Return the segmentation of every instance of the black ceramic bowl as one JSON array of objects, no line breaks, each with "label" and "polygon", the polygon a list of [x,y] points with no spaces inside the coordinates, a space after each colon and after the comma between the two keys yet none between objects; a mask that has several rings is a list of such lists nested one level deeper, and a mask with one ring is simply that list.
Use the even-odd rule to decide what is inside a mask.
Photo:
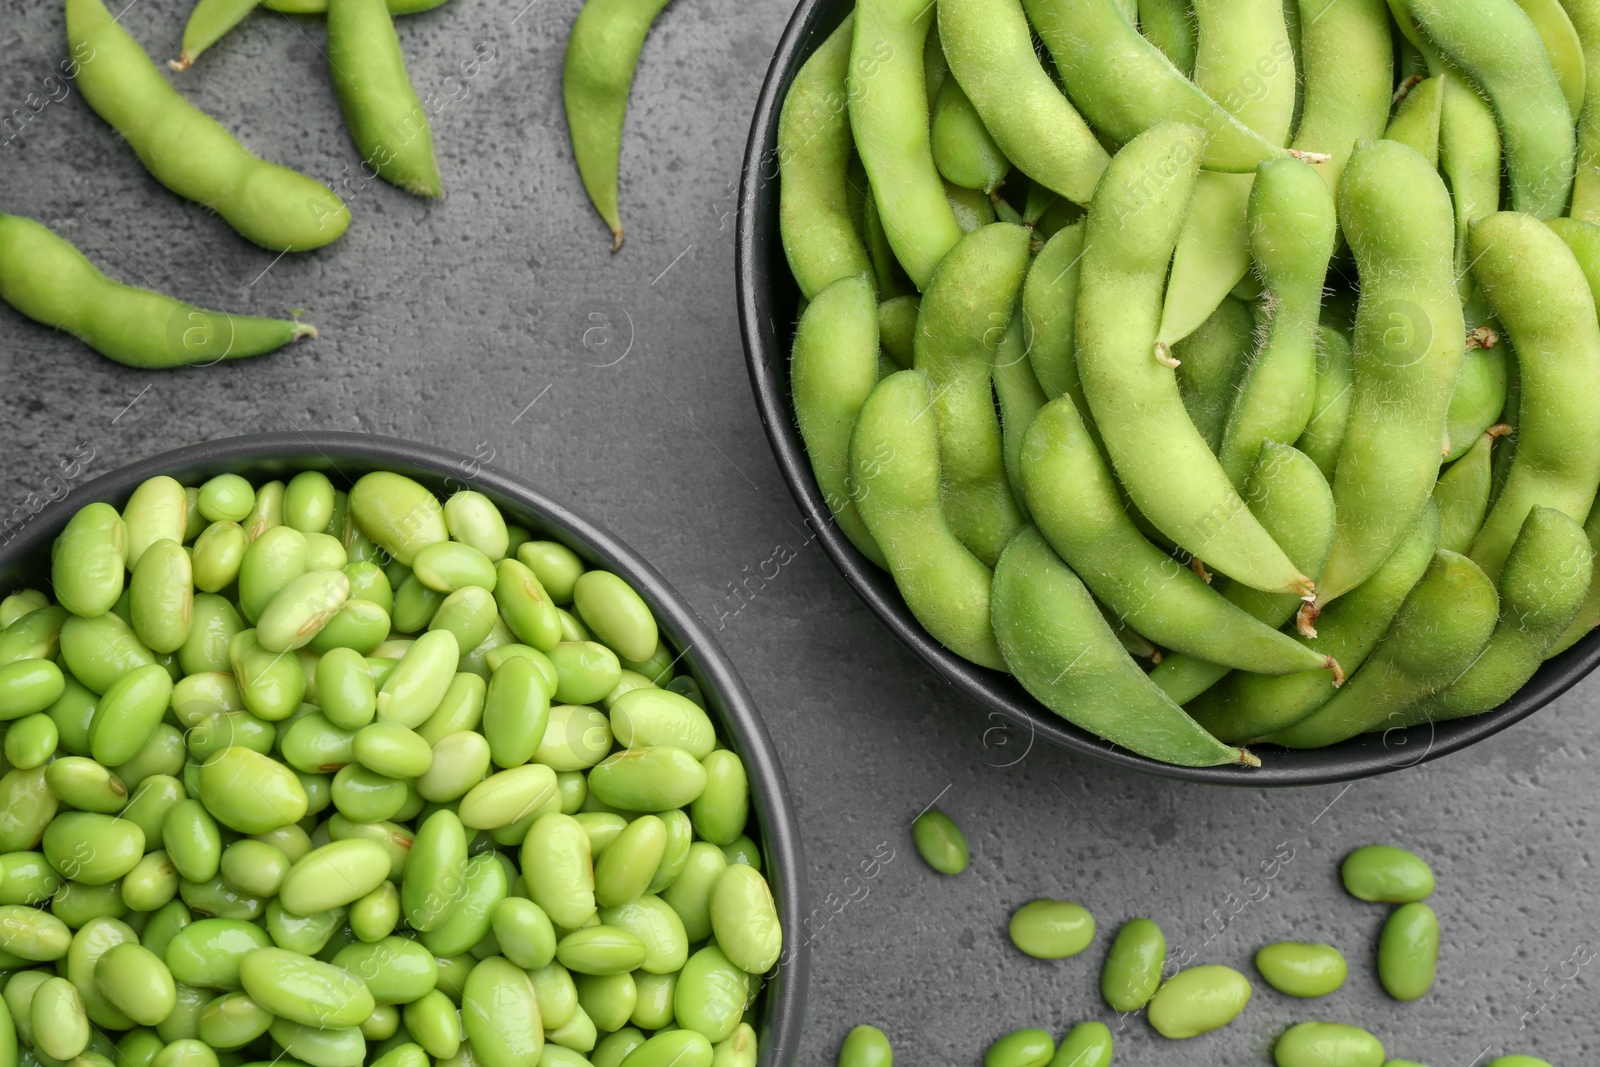
[{"label": "black ceramic bowl", "polygon": [[748,769],[763,863],[786,934],[786,948],[777,972],[766,985],[758,1032],[761,1067],[789,1067],[795,1057],[807,988],[809,955],[801,940],[805,873],[792,797],[757,707],[729,659],[688,604],[649,563],[600,525],[551,498],[524,481],[456,453],[407,441],[354,433],[316,432],[249,435],[192,445],[136,462],[73,489],[69,496],[43,508],[0,545],[0,590],[46,585],[50,546],[76,509],[99,500],[121,507],[135,487],[149,477],[165,473],[190,486],[227,471],[258,482],[315,468],[345,489],[367,471],[388,470],[411,476],[441,496],[466,487],[482,492],[497,504],[510,521],[526,526],[537,536],[566,544],[589,564],[616,572],[631,584],[653,611],[664,641],[683,653],[676,665],[698,681],[714,721]]},{"label": "black ceramic bowl", "polygon": [[1228,785],[1308,785],[1357,779],[1408,767],[1454,752],[1510,726],[1556,698],[1600,662],[1600,634],[1592,635],[1546,665],[1513,699],[1492,712],[1463,720],[1366,735],[1322,750],[1292,751],[1257,745],[1262,768],[1177,768],[1127,751],[1067,723],[1035,700],[1009,675],[976,666],[948,651],[924,631],[906,606],[889,575],[862,556],[832,522],[812,472],[792,409],[788,359],[800,294],[786,263],[778,226],[777,125],[784,98],[800,66],[854,6],[850,0],[801,0],[779,43],[756,107],[743,166],[736,250],[738,306],[749,374],[764,427],[788,486],[828,554],[867,605],[919,656],[975,701],[1014,723],[1020,735],[1006,739],[1012,757],[1040,738],[1108,761],[1163,775]]}]

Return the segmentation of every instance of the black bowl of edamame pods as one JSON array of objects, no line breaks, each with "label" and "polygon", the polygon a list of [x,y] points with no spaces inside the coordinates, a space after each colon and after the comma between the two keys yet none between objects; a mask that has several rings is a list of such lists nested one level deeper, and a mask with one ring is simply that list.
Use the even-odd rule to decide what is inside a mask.
[{"label": "black bowl of edamame pods", "polygon": [[[1181,19],[1131,23],[1117,0],[941,0],[929,10],[872,0],[802,0],[780,40],[756,108],[744,163],[737,252],[739,314],[753,392],[778,463],[816,537],[865,603],[927,663],[1010,729],[984,732],[1012,760],[1038,739],[1153,773],[1229,785],[1313,785],[1387,773],[1458,751],[1553,702],[1600,662],[1594,556],[1600,420],[1592,410],[1517,409],[1503,383],[1509,348],[1529,374],[1558,339],[1527,307],[1549,291],[1568,306],[1585,387],[1600,386],[1594,282],[1600,275],[1600,175],[1580,166],[1572,197],[1572,144],[1600,137],[1592,119],[1529,155],[1521,131],[1573,125],[1583,82],[1549,43],[1577,36],[1600,49],[1600,24],[1558,25],[1497,1],[1489,17],[1539,73],[1525,97],[1501,83],[1465,10],[1418,0],[1398,31],[1384,5],[1301,3],[1301,23],[1218,26]],[[1348,237],[1421,215],[1431,220],[1406,233],[1432,256],[1432,282],[1360,294],[1359,277],[1384,278],[1384,249]],[[1570,484],[1542,494],[1502,490],[1507,471],[1540,464],[1543,428],[1584,445],[1566,450]],[[1300,647],[1268,669],[1227,643],[1224,599]],[[1372,352],[1395,366],[1445,368],[1402,417],[1375,402]],[[1242,527],[1259,525],[1282,545],[1274,577],[1231,555]],[[1141,348],[1172,373],[1157,386],[1127,369]],[[1335,475],[1341,458],[1361,452],[1409,457],[1384,469],[1347,461],[1348,483]],[[1296,403],[1274,392],[1263,366],[1295,367]],[[1538,602],[1549,616],[1513,656],[1516,625]],[[1446,616],[1459,622],[1455,645],[1428,636]],[[1517,262],[1541,264],[1537,281],[1514,288]],[[1540,594],[1517,586],[1517,568],[1542,575]],[[1514,180],[1504,191],[1498,118]],[[1141,288],[1117,291],[1104,279],[1139,275]],[[1416,647],[1425,669],[1396,666]],[[1208,478],[1221,490],[1191,509]]]},{"label": "black bowl of edamame pods", "polygon": [[[115,848],[90,848],[87,860],[69,839],[81,828],[49,822],[50,816],[45,816],[42,846],[12,841],[28,818],[21,815],[22,801],[36,796],[24,778],[43,773],[42,783],[52,792],[58,788],[84,790],[83,814],[73,813],[70,820],[108,820],[110,816],[86,814],[92,811],[115,811],[121,805],[98,807],[88,797],[96,784],[87,780],[69,783],[67,773],[59,776],[49,773],[57,764],[66,764],[62,771],[86,772],[99,768],[99,778],[115,785],[119,765],[108,779],[105,766],[126,756],[125,749],[137,746],[112,729],[95,730],[95,720],[108,705],[121,709],[115,720],[124,725],[133,724],[135,712],[128,710],[139,705],[136,691],[146,681],[162,682],[164,691],[174,695],[160,700],[156,718],[176,716],[188,731],[185,735],[165,723],[139,722],[141,732],[146,724],[166,733],[179,754],[183,770],[148,774],[154,766],[146,751],[164,747],[155,736],[125,765],[133,780],[141,784],[122,795],[129,805],[122,819],[147,823],[153,800],[160,791],[144,783],[164,782],[174,795],[155,818],[161,838],[156,844],[178,849],[174,863],[187,856],[188,864],[203,862],[196,849],[185,848],[188,835],[172,830],[176,814],[188,803],[182,800],[184,787],[188,787],[194,810],[191,814],[215,836],[219,821],[223,825],[220,872],[214,855],[207,872],[180,871],[185,882],[172,875],[172,885],[180,886],[178,896],[158,907],[158,896],[136,906],[130,903],[130,920],[137,917],[147,930],[150,926],[170,927],[162,937],[167,964],[211,976],[183,978],[177,988],[205,999],[222,995],[224,988],[238,989],[238,984],[218,986],[209,961],[213,955],[204,937],[179,952],[169,946],[180,929],[196,929],[176,919],[171,924],[163,910],[187,904],[201,913],[252,919],[264,906],[266,928],[278,947],[270,947],[266,934],[252,935],[251,946],[259,944],[264,954],[255,967],[261,973],[256,977],[270,993],[279,986],[279,963],[293,964],[290,970],[320,967],[341,974],[348,984],[350,974],[340,971],[341,967],[359,976],[355,984],[381,982],[390,971],[406,971],[410,957],[418,954],[452,957],[466,966],[453,980],[441,962],[437,986],[457,995],[465,1005],[463,1015],[472,1016],[471,1003],[473,1001],[472,977],[477,971],[470,962],[474,958],[496,959],[495,970],[483,979],[486,1001],[495,1005],[496,1020],[480,1020],[483,1038],[497,1044],[491,1056],[501,1062],[524,1062],[523,1054],[538,1058],[537,1047],[546,1040],[515,1026],[515,1018],[497,1016],[502,1007],[517,1008],[521,1000],[528,1000],[531,1030],[547,1029],[549,1045],[575,1049],[597,1048],[596,1041],[622,1047],[611,1047],[607,1053],[614,1060],[647,1040],[651,1029],[663,1035],[679,1031],[667,1025],[673,1021],[674,988],[681,973],[670,970],[675,962],[690,970],[707,970],[702,977],[717,981],[715,972],[735,965],[729,962],[739,951],[727,947],[739,939],[734,927],[718,927],[713,899],[722,885],[720,874],[709,874],[706,920],[691,919],[690,928],[697,936],[701,924],[718,935],[713,947],[687,941],[682,923],[667,916],[670,898],[693,910],[686,903],[701,887],[697,880],[692,887],[689,879],[708,875],[712,867],[722,874],[742,865],[737,879],[762,916],[768,937],[754,954],[737,964],[743,970],[748,997],[738,1005],[708,994],[704,1002],[694,1001],[693,1019],[680,1020],[700,1036],[681,1034],[663,1044],[661,1062],[684,1055],[684,1062],[710,1062],[713,1048],[729,1047],[730,1062],[783,1066],[793,1062],[808,980],[808,953],[799,935],[804,911],[804,865],[790,792],[753,699],[702,621],[654,568],[602,526],[575,512],[514,476],[448,451],[421,444],[348,432],[259,434],[202,443],[167,452],[124,467],[75,489],[9,530],[5,546],[0,547],[0,583],[8,590],[27,590],[7,597],[6,616],[18,616],[18,634],[8,644],[7,661],[26,644],[31,650],[22,650],[28,665],[40,654],[35,647],[40,635],[28,629],[28,621],[55,613],[55,632],[64,633],[73,625],[103,638],[87,643],[70,634],[62,641],[61,663],[66,687],[47,713],[15,718],[16,707],[7,707],[7,755],[17,754],[16,770],[0,779],[9,815],[0,849],[25,858],[36,853],[15,852],[15,848],[41,847],[57,869],[63,863],[86,886],[100,883],[100,856],[114,859]],[[374,733],[411,734],[407,739],[415,745],[419,737],[435,747],[432,771],[454,775],[455,759],[448,762],[439,755],[457,742],[473,742],[470,748],[482,749],[483,766],[477,766],[474,757],[463,764],[466,776],[442,794],[425,785],[429,771],[410,779],[409,772],[391,771],[392,777],[410,781],[404,811],[397,811],[394,815],[360,808],[373,793],[353,776],[341,794],[339,787],[323,788],[353,770],[365,774],[361,768],[366,765],[358,758],[325,763],[315,746],[301,753],[290,728],[315,721],[319,731],[333,720],[335,705],[331,701],[323,702],[320,711],[303,702],[293,709],[287,704],[269,713],[252,700],[277,701],[282,682],[272,680],[285,661],[311,663],[303,668],[308,678],[321,678],[318,669],[330,656],[340,655],[339,677],[345,677],[343,659],[357,664],[354,673],[364,677],[368,672],[361,664],[373,664],[372,655],[397,656],[385,673],[387,679],[403,673],[402,666],[427,640],[438,639],[451,647],[449,669],[455,671],[455,648],[466,646],[439,631],[464,627],[475,635],[461,641],[477,641],[477,632],[489,629],[475,649],[487,650],[483,655],[461,654],[459,670],[441,699],[434,693],[423,702],[437,708],[426,719],[415,719],[415,731],[398,729],[405,716],[394,714],[401,705],[391,702],[373,718],[374,700],[366,699],[365,716],[355,704],[338,700],[339,716],[354,709]],[[694,721],[697,740],[691,746],[687,734],[680,733],[681,745],[703,750],[702,760],[707,772],[697,774],[699,781],[723,775],[737,795],[736,802],[709,806],[693,813],[686,794],[672,798],[639,796],[627,802],[620,795],[587,788],[584,779],[597,786],[606,760],[592,761],[613,744],[613,729],[604,726],[605,714],[595,709],[563,706],[595,696],[563,692],[562,677],[577,682],[598,663],[604,678],[595,678],[602,687],[611,681],[611,674],[621,678],[601,703],[609,701],[608,713],[634,705],[636,712],[615,721],[628,723],[629,732],[624,750],[613,751],[614,758],[624,759],[668,748],[650,748],[661,741],[647,738],[650,712],[644,710],[648,702],[626,696],[633,688],[648,690],[651,701],[687,710],[687,704],[698,704],[703,710],[679,722]],[[147,636],[151,642],[165,648],[172,642],[155,638],[169,623],[179,621],[161,607],[168,599],[154,594],[155,585],[142,586],[146,578],[134,577],[128,579],[128,594],[112,610],[98,614],[100,605],[116,594],[103,579],[108,572],[88,564],[97,557],[84,550],[97,543],[93,532],[124,508],[129,520],[110,523],[120,532],[110,552],[132,555],[136,544],[140,546],[138,564],[151,556],[156,566],[135,566],[135,573],[158,576],[170,569],[161,557],[185,555],[170,540],[152,539],[152,531],[185,526],[183,492],[178,487],[208,487],[205,492],[189,492],[186,541],[195,529],[216,530],[215,539],[196,533],[196,544],[200,546],[198,567],[172,559],[176,572],[192,576],[202,589],[216,588],[216,594],[190,591],[190,601],[206,600],[208,604],[191,609],[192,614],[176,613],[196,622],[190,632],[214,629],[213,622],[236,630],[241,612],[258,626],[235,634],[235,639],[222,641],[222,661],[231,667],[202,666],[189,656],[209,641],[214,646],[217,641],[200,635],[194,642],[186,637],[166,658],[173,662],[170,668],[140,641]],[[545,917],[545,902],[521,899],[542,897],[547,882],[556,894],[554,901],[571,888],[551,883],[545,869],[555,869],[564,848],[555,837],[540,841],[538,859],[529,860],[531,841],[549,819],[554,835],[561,828],[553,824],[564,824],[569,836],[607,833],[606,841],[619,840],[627,832],[631,838],[623,858],[609,865],[604,861],[604,845],[593,844],[597,854],[587,883],[593,887],[579,909],[587,915],[599,900],[602,918],[588,917],[588,926],[608,920],[623,926],[633,922],[622,915],[627,909],[653,910],[657,915],[638,915],[641,929],[667,918],[667,928],[678,923],[666,955],[672,959],[658,967],[648,957],[631,975],[604,958],[613,947],[587,932],[577,912],[560,922]],[[480,539],[472,533],[460,534],[461,530],[487,531],[491,541],[498,537],[500,546],[474,550],[502,561],[495,565],[499,581],[489,582],[489,595],[463,585],[442,600],[425,593],[423,586],[407,591],[398,568],[393,573],[399,583],[391,594],[385,570],[397,567],[403,550],[372,551],[374,544],[364,533],[382,523],[396,545],[409,544],[423,527],[438,526],[433,548],[447,555]],[[367,1051],[359,1038],[395,1045],[394,1028],[379,1020],[396,1010],[380,1005],[406,1003],[405,1030],[415,1043],[425,1032],[448,1044],[451,1038],[432,1023],[421,1019],[430,1012],[419,1006],[414,1012],[410,999],[421,992],[424,999],[439,999],[419,987],[398,1000],[380,994],[378,1008],[371,1008],[372,997],[346,996],[337,1015],[357,999],[374,1013],[357,1029],[329,1030],[331,1015],[301,1020],[303,1027],[281,1016],[273,1023],[271,1040],[288,1048],[302,1039],[310,1056],[343,1060],[333,1035],[354,1039],[357,1053]],[[361,827],[379,828],[383,849],[389,856],[376,876],[390,878],[348,907],[350,927],[344,935],[327,925],[317,946],[302,945],[289,930],[316,924],[317,920],[293,919],[294,914],[346,915],[346,907],[324,910],[327,900],[320,899],[351,880],[353,870],[336,869],[344,862],[331,857],[315,871],[307,864],[328,849],[373,849],[356,843]],[[329,604],[313,589],[310,599],[302,600],[294,591],[301,579],[282,584],[258,610],[249,609],[253,549],[276,527],[284,536],[275,539],[301,546],[304,565],[326,567],[329,569],[304,571],[304,581],[312,581],[314,575],[327,575],[339,585],[348,606],[362,605],[363,611],[324,610]],[[467,861],[467,853],[461,853],[462,874],[450,888],[440,888],[436,893],[423,894],[411,885],[410,875],[430,833],[436,841],[450,837],[448,827],[440,834],[438,821],[453,822],[457,836],[463,823],[468,827],[498,825],[499,829],[466,829],[462,840],[475,842],[471,855],[479,858]],[[505,811],[484,820],[468,812],[481,791],[479,799],[498,804],[489,787],[492,782],[520,774],[531,780],[534,776],[555,787],[555,793],[541,786],[540,799],[525,799],[522,810],[527,811],[528,805],[538,805],[533,815],[526,817],[520,853],[522,873],[516,871],[518,850],[501,835],[519,826],[521,821],[506,823]],[[613,605],[627,604],[624,612],[643,628],[634,630],[645,635],[632,643],[636,650],[601,654],[602,661],[608,659],[609,665],[593,659],[591,654],[612,644],[624,645],[606,636],[598,613],[589,620],[601,627],[592,631],[582,622],[584,595],[577,582],[588,581],[596,592],[609,589]],[[565,608],[541,609],[545,623],[533,622],[530,615],[512,626],[498,613],[492,591],[502,581],[519,589],[570,587],[567,592],[544,592],[521,602],[526,605],[545,600],[550,604],[572,597],[569,616],[561,615]],[[490,886],[488,911],[494,917],[487,934],[475,929],[456,939],[457,945],[475,941],[472,953],[452,956],[459,948],[430,944],[429,938],[456,936],[448,933],[452,923],[461,924],[465,916],[476,909],[474,901],[479,897],[475,884]],[[270,766],[276,776],[259,775],[256,792],[269,800],[264,806],[239,795],[253,793],[231,778],[236,788],[220,788],[227,783],[215,778],[218,788],[208,788],[208,775],[222,775],[221,764],[232,761]],[[55,750],[57,732],[49,729],[49,719],[60,717],[63,723],[72,718],[70,713],[56,715],[57,706],[72,703],[74,693],[88,702],[79,701],[89,710],[77,741],[61,745],[71,756]],[[523,640],[526,626],[544,626],[552,643],[553,664],[571,659],[571,675],[567,667],[553,667],[553,674],[539,664],[538,657],[528,657],[526,647],[514,643]],[[111,1008],[105,994],[96,994],[93,979],[85,998],[96,1023],[103,1030],[119,1031],[128,1025],[128,1019]],[[280,730],[278,740],[251,750],[233,746],[255,745],[256,742],[242,740],[237,721],[225,740],[211,727],[210,720],[233,719],[252,721],[254,732],[270,737],[275,724]],[[280,651],[257,660],[261,669],[252,685],[217,689],[213,683],[233,677],[248,677],[256,668],[243,665],[243,657],[266,650],[256,638],[245,641],[246,635],[256,633]],[[20,903],[8,896],[6,907],[23,917],[13,916],[21,930],[30,918],[53,928],[43,930],[45,941],[52,941],[54,921],[49,911],[35,911],[32,897]],[[279,627],[270,620],[281,612],[273,606],[288,601],[290,615],[305,606],[311,614],[300,612],[298,618],[320,627],[304,647],[298,642],[312,632],[286,616]],[[137,870],[111,884],[151,888],[157,880],[144,877],[150,856],[146,856]],[[98,654],[99,647],[139,651],[149,665],[106,674],[112,667],[132,662],[122,652]],[[319,552],[331,551],[343,559],[338,545],[343,541],[358,559],[349,564],[309,562]],[[318,822],[316,832],[283,821],[307,810],[330,809],[334,814],[327,820],[320,814],[303,823],[308,828],[312,822]],[[626,893],[616,893],[608,912],[605,868],[614,867],[618,886],[628,885]],[[507,974],[527,984],[527,994],[499,998]],[[227,533],[239,534],[239,526],[258,536],[247,550],[242,535],[234,537],[243,553],[226,549]],[[367,696],[391,690],[391,699],[414,685],[364,684]],[[640,855],[652,854],[660,857],[657,864],[649,864],[648,889],[634,862]],[[364,480],[372,489],[366,506],[344,495]],[[563,980],[566,993],[578,990],[576,1001],[562,992],[563,981],[550,978],[557,964],[573,963],[574,968]],[[503,682],[509,696],[497,728],[494,691]],[[326,688],[319,683],[305,694],[304,700],[320,700],[335,688],[344,689],[335,681]],[[458,801],[429,801],[426,808],[418,791],[441,798],[460,792],[460,785],[473,781]],[[480,609],[452,614],[444,603],[460,593],[463,607],[478,603]],[[544,583],[533,568],[541,559],[554,567],[553,575],[566,574]],[[84,914],[71,921],[76,928],[84,922],[110,923],[108,928],[123,929],[122,923],[114,918],[86,918]],[[271,890],[255,883],[272,875],[262,858],[274,856],[278,870]],[[538,690],[540,673],[544,675],[544,690],[552,690],[542,697],[515,680],[525,675]],[[225,708],[216,714],[190,714],[203,703],[210,711],[239,704],[237,698],[243,693],[244,705],[231,713]],[[123,1040],[139,1046],[144,1037],[155,1039],[155,1030],[135,1030]],[[160,954],[130,961],[136,971],[162,962]],[[320,531],[294,535],[293,530],[322,530],[322,520],[328,517],[327,530],[344,527],[344,535],[333,536]],[[367,627],[371,636],[360,636],[366,614],[376,615],[381,623],[377,630]],[[413,1044],[394,1062],[413,1062],[424,1051]],[[261,1032],[264,1026],[256,1028],[256,1036],[246,1047],[265,1049],[268,1036]],[[16,678],[6,684],[8,698],[33,699],[16,687]],[[644,815],[628,820],[628,810],[663,807],[659,815]],[[85,561],[82,567],[69,566],[64,573],[61,558],[69,553]],[[72,614],[50,605],[51,588],[63,603],[75,606]],[[207,522],[210,510],[227,515],[231,510],[236,521]],[[654,651],[638,662],[627,658],[653,642]],[[105,827],[86,823],[78,836],[101,834]],[[353,954],[350,960],[331,953],[340,946],[331,941],[349,940],[343,951]],[[585,1007],[604,1008],[612,1021],[605,1021],[600,1015],[590,1016]],[[238,575],[231,582],[215,571],[218,564]],[[363,599],[366,590],[382,586],[385,596]],[[524,750],[520,754],[502,757],[501,744]],[[570,952],[594,958],[580,968]],[[562,1019],[567,1020],[558,1025],[550,1005],[561,1005]],[[396,933],[395,927],[402,918],[413,933]],[[456,500],[450,512],[441,511],[438,501]],[[262,549],[261,559],[281,555],[278,549]],[[354,723],[345,723],[353,738],[364,729]],[[708,946],[724,958],[700,958]],[[332,966],[308,958],[320,950]],[[669,857],[679,857],[676,871],[666,872]],[[674,749],[675,758],[693,757],[687,748]],[[176,686],[166,681],[169,671],[180,671]],[[20,873],[11,889],[22,893],[24,879]],[[536,1001],[550,1009],[544,1017],[532,1008]],[[389,636],[369,649],[379,629]],[[416,640],[396,640],[395,634],[416,633]],[[366,923],[377,922],[377,928],[348,933]],[[674,955],[692,946],[685,964]],[[478,714],[458,714],[476,701]],[[683,872],[682,897],[672,895]],[[176,494],[176,504],[168,507],[161,503],[168,496]],[[44,899],[51,907],[68,907],[57,899]],[[448,541],[439,522],[452,523]],[[279,783],[280,778],[300,778],[302,786],[295,787],[292,781]],[[537,730],[542,738],[536,751],[531,733]],[[327,629],[348,623],[354,628],[340,629],[338,635]],[[295,795],[287,800],[280,796],[280,785]],[[286,1000],[282,1010],[293,1014],[298,1009]],[[534,552],[519,551],[518,542],[532,545]],[[380,599],[391,605],[388,609],[373,610]],[[329,779],[335,762],[345,770]],[[299,515],[317,513],[311,522],[301,521]],[[569,944],[573,936],[595,944]],[[462,1040],[461,1026],[454,1028],[454,1041]],[[206,674],[205,672],[231,669],[235,674]],[[395,947],[389,958],[384,956],[383,945]],[[771,896],[757,884],[764,876]],[[492,846],[498,844],[511,849],[509,856]],[[432,613],[425,633],[420,620]],[[32,873],[41,877],[50,875],[46,867]],[[302,482],[306,491],[283,486]],[[585,845],[582,868],[590,869]],[[681,993],[676,995],[676,1007],[686,1004]],[[485,683],[468,677],[470,671],[487,680]],[[396,880],[403,886],[403,895],[395,895]],[[498,610],[512,612],[511,599]],[[726,850],[726,856],[710,856],[712,850]],[[217,1032],[202,1025],[202,1037]],[[463,699],[452,696],[460,682]],[[759,967],[764,972],[758,981],[752,967]],[[424,567],[421,556],[412,556],[412,562]],[[645,944],[645,934],[628,937]],[[415,816],[415,828],[401,820]],[[652,942],[651,954],[666,942]],[[472,1026],[466,1026],[465,1038],[474,1036]],[[257,571],[256,586],[268,571]],[[515,662],[519,658],[527,657],[525,669]],[[433,740],[434,726],[445,733]],[[205,840],[205,832],[196,832],[195,841]],[[443,1055],[439,1047],[428,1050],[431,1055]],[[400,943],[414,937],[421,945]],[[403,611],[415,622],[400,621]],[[452,722],[432,723],[440,715]],[[236,1047],[220,1038],[212,1043]],[[430,873],[453,870],[441,865]],[[277,828],[261,832],[268,821]],[[327,498],[322,504],[314,503],[319,494]],[[585,769],[572,762],[574,752]],[[20,768],[37,765],[38,771],[25,771]],[[491,751],[495,752],[492,766],[486,760]],[[38,666],[46,670],[53,665],[40,661]],[[238,600],[238,609],[228,607],[231,600]],[[133,764],[140,764],[145,769],[135,773]],[[162,678],[143,679],[145,672]],[[290,836],[300,842],[290,849]],[[589,977],[604,971],[610,977]],[[446,817],[445,809],[461,815]],[[318,641],[326,635],[330,640],[325,645]],[[295,810],[284,814],[285,803]],[[655,789],[670,779],[660,778]],[[218,622],[228,616],[232,625]],[[120,573],[113,584],[122,586]],[[720,846],[717,842],[726,839],[731,844]],[[482,864],[482,858],[492,858],[492,863]],[[416,918],[426,913],[426,924]],[[130,927],[125,937],[136,937]],[[241,973],[235,960],[233,974]],[[251,820],[264,818],[266,822],[255,824]],[[116,616],[127,615],[120,625]],[[146,914],[133,916],[132,911],[144,911]],[[619,983],[628,987],[625,991],[614,985]],[[350,1062],[361,1063],[359,1054]],[[393,630],[388,620],[393,611]],[[612,668],[625,663],[620,672]],[[142,1018],[146,1005],[139,1005]],[[93,609],[84,609],[94,599]],[[574,871],[582,883],[581,871]],[[383,1051],[393,1051],[392,1047],[385,1047]]]}]

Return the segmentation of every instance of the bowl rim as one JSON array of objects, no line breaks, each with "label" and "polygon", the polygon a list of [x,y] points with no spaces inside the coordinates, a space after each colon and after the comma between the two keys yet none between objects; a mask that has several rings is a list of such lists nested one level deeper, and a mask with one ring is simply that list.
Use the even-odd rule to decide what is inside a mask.
[{"label": "bowl rim", "polygon": [[[985,731],[986,748],[993,733],[1009,755],[1020,746],[1024,754],[1001,765],[1020,762],[1038,739],[1115,764],[1167,777],[1231,786],[1318,785],[1351,781],[1404,769],[1454,753],[1511,726],[1560,696],[1600,663],[1600,629],[1542,665],[1533,678],[1500,708],[1473,717],[1364,735],[1325,749],[1299,751],[1260,746],[1263,767],[1177,767],[1132,753],[1064,721],[1035,700],[1009,675],[973,665],[939,645],[912,616],[890,578],[862,555],[837,527],[819,490],[794,419],[788,377],[788,347],[798,291],[787,268],[778,227],[777,125],[784,97],[800,65],[852,8],[850,0],[800,0],[775,50],[755,108],[742,166],[735,250],[737,304],[747,369],[762,425],[784,479],[809,528],[854,592],[905,645],[953,686],[1002,723]],[[1010,736],[1011,726],[1026,732],[1025,739]]]},{"label": "bowl rim", "polygon": [[257,476],[277,467],[286,473],[319,468],[347,487],[354,478],[340,468],[341,462],[357,476],[370,470],[392,470],[419,478],[432,490],[470,488],[488,495],[515,522],[529,522],[536,535],[566,543],[591,565],[600,565],[626,578],[652,609],[664,637],[683,650],[678,657],[701,682],[709,710],[747,767],[751,788],[751,805],[762,838],[763,864],[785,932],[783,956],[766,983],[767,1004],[758,1022],[760,1063],[767,1067],[789,1067],[797,1051],[808,987],[810,950],[801,938],[806,896],[806,871],[793,796],[754,698],[703,620],[653,566],[606,527],[508,471],[446,449],[402,439],[337,430],[248,434],[196,443],[140,459],[82,483],[36,512],[0,544],[0,583],[19,577],[22,567],[35,577],[28,584],[43,588],[50,544],[71,515],[88,502],[105,501],[119,507],[140,482],[162,473],[190,481],[248,465]]}]

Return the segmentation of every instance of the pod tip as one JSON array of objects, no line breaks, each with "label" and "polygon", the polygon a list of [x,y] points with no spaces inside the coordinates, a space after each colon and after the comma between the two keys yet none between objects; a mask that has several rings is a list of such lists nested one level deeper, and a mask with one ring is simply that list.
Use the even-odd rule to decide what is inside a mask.
[{"label": "pod tip", "polygon": [[1154,353],[1157,362],[1166,367],[1175,369],[1181,365],[1181,361],[1171,356],[1170,347],[1165,341],[1158,341],[1155,346]]},{"label": "pod tip", "polygon": [[619,251],[623,244],[624,240],[623,229],[619,226],[611,230],[613,239],[609,250],[613,253]]},{"label": "pod tip", "polygon": [[1335,658],[1330,655],[1325,658],[1326,667],[1332,674],[1335,687],[1340,688],[1345,684],[1347,677],[1343,669]]},{"label": "pod tip", "polygon": [[1198,557],[1191,557],[1189,564],[1191,571],[1208,585],[1212,584],[1213,579],[1213,575],[1205,566],[1202,560]]},{"label": "pod tip", "polygon": [[1315,639],[1318,635],[1315,623],[1322,609],[1313,601],[1309,600],[1301,604],[1296,616],[1296,629],[1303,636],[1309,639]]},{"label": "pod tip", "polygon": [[311,339],[317,339],[319,336],[319,331],[314,325],[307,323],[296,323],[292,335],[292,340]]},{"label": "pod tip", "polygon": [[1260,759],[1248,750],[1243,748],[1239,748],[1235,750],[1237,754],[1236,758],[1238,763],[1242,766],[1253,768],[1258,768],[1262,765]]},{"label": "pod tip", "polygon": [[169,60],[167,65],[172,70],[179,73],[187,71],[191,67],[195,56],[185,51],[177,60]]}]

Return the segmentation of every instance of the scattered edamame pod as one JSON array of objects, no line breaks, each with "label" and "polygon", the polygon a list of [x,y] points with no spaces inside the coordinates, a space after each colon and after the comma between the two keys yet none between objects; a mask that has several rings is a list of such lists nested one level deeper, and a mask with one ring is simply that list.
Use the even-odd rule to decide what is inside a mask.
[{"label": "scattered edamame pod", "polygon": [[383,0],[327,0],[327,60],[344,119],[364,163],[388,182],[419,196],[437,197],[443,194],[427,114],[410,82],[388,7]]}]

